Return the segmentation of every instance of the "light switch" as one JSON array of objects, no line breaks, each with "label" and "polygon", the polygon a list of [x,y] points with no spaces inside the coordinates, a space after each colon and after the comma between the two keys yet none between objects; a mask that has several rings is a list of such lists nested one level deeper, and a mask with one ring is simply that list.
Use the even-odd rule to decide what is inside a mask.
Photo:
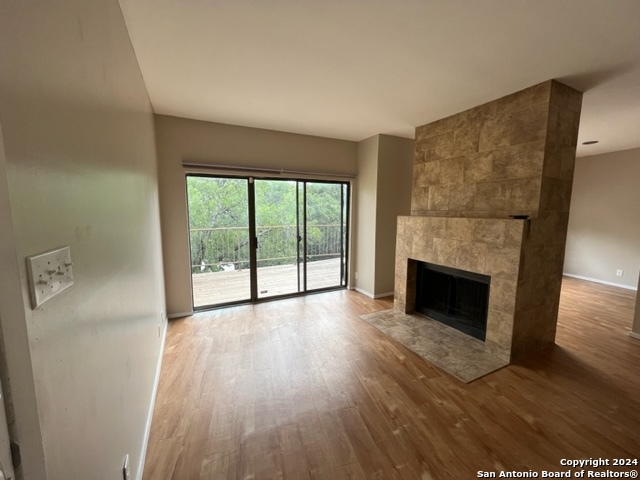
[{"label": "light switch", "polygon": [[31,297],[31,305],[33,309],[39,306],[52,297],[74,284],[72,265],[69,246],[66,246],[61,248],[30,256],[26,258],[27,268]]}]

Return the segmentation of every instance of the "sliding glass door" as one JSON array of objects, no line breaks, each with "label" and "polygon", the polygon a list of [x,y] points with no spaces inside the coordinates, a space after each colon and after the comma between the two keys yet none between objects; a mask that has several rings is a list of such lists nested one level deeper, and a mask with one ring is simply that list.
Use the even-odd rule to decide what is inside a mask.
[{"label": "sliding glass door", "polygon": [[348,211],[349,183],[300,180],[238,178],[188,175],[187,180],[191,250],[191,265],[194,309],[198,309],[346,286],[347,278]]},{"label": "sliding glass door", "polygon": [[298,181],[266,180],[256,179],[254,183],[255,187],[256,260],[257,290],[257,298],[263,298],[300,292],[300,257],[299,250],[300,228],[297,218],[297,199]]},{"label": "sliding glass door", "polygon": [[346,285],[346,266],[345,262],[347,213],[346,209],[347,191],[344,184],[311,182],[306,182],[305,207],[306,262],[306,289],[312,290],[330,287],[337,285]]},{"label": "sliding glass door", "polygon": [[251,298],[249,204],[248,180],[244,179],[217,177],[187,176],[187,184],[193,301],[194,308],[250,300]]}]

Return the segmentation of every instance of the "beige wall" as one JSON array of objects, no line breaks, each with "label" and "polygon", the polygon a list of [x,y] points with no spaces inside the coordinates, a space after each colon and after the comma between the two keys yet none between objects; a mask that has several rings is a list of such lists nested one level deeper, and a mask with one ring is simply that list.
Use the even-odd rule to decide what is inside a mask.
[{"label": "beige wall", "polygon": [[[2,313],[11,391],[16,407],[16,425],[23,453],[24,479],[120,479],[124,454],[131,454],[132,479],[137,477],[143,453],[165,323],[162,317],[164,303],[153,121],[150,104],[117,0],[91,1],[70,0],[63,2],[2,2],[0,9],[0,59],[0,121],[3,130],[12,218],[19,271],[2,290],[18,287],[18,294],[11,298],[9,307],[23,312],[9,319]],[[30,309],[24,257],[63,245],[70,245],[76,284],[35,310]],[[21,356],[27,363],[17,368]],[[3,259],[12,255],[4,250]]]},{"label": "beige wall", "polygon": [[379,135],[378,159],[377,204],[376,221],[376,234],[375,287],[374,292],[376,296],[392,295],[394,291],[395,269],[396,237],[397,217],[403,215],[409,215],[411,207],[411,192],[414,146],[414,140],[385,135]]},{"label": "beige wall", "polygon": [[[632,327],[632,332],[636,333],[635,334],[640,336],[640,294],[636,293],[636,299],[635,310],[634,319]],[[640,283],[640,278],[639,280],[639,285]]]},{"label": "beige wall", "polygon": [[377,193],[379,134],[358,143],[357,160],[358,173],[356,185],[356,196],[355,249],[355,289],[369,296],[375,296],[376,229]]},{"label": "beige wall", "polygon": [[0,128],[0,349],[0,375],[7,414],[7,420],[12,439],[22,445],[23,467],[18,473],[34,478],[45,475],[44,457],[35,391],[27,328],[23,304],[20,300],[22,294],[19,267],[16,248],[6,172],[6,163],[2,133]]},{"label": "beige wall", "polygon": [[206,164],[291,170],[321,173],[327,175],[355,175],[357,170],[357,144],[354,142],[206,122],[167,116],[157,115],[155,120],[158,157],[158,169],[166,291],[167,310],[170,315],[188,314],[192,310],[189,258],[188,225],[186,199],[184,161]]},{"label": "beige wall", "polygon": [[354,285],[358,291],[372,297],[392,295],[394,290],[395,266],[395,249],[397,216],[409,214],[411,206],[411,186],[413,159],[413,140],[385,135],[376,135],[360,142],[358,148],[357,207],[356,244],[355,251],[356,261],[355,270],[358,275]]},{"label": "beige wall", "polygon": [[[638,221],[638,207],[640,203],[640,189],[638,183],[640,176],[640,148],[600,155],[578,158],[576,162],[564,267],[564,273],[636,289],[640,268],[640,221]],[[618,269],[622,269],[625,274],[621,277],[615,276]]]}]

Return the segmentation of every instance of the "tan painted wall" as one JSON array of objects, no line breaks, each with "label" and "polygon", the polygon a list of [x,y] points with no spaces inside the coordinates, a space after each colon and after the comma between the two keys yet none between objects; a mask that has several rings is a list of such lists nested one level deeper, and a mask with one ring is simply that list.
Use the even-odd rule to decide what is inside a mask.
[{"label": "tan painted wall", "polygon": [[375,296],[376,229],[378,166],[379,134],[358,143],[357,159],[358,173],[356,187],[356,223],[354,227],[355,233],[355,289],[369,296]]},{"label": "tan painted wall", "polygon": [[[153,121],[148,98],[117,0],[91,1],[70,0],[63,2],[2,2],[0,9],[0,59],[0,109],[21,291],[11,301],[11,308],[21,307],[27,325],[15,325],[5,342],[19,341],[22,350],[11,355],[25,355],[26,344],[21,332],[27,330],[33,374],[29,379],[28,365],[10,372],[15,406],[27,400],[26,413],[16,408],[16,428],[31,440],[22,444],[26,479],[120,479],[124,454],[131,454],[132,479],[139,474],[164,328],[162,313],[164,303]],[[34,311],[30,309],[24,257],[63,245],[70,245],[76,284]],[[30,382],[34,382],[37,413],[32,396]],[[46,477],[42,467],[42,448],[46,467]],[[29,422],[37,414],[40,425]],[[40,427],[41,445],[36,445]]]},{"label": "tan painted wall", "polygon": [[[637,184],[640,177],[640,148],[612,153],[579,158],[576,161],[564,267],[565,273],[626,286],[630,288],[637,288],[640,268],[640,221],[638,221],[638,207],[640,203],[640,189]],[[618,278],[615,272],[619,269],[624,270],[624,276]]]},{"label": "tan painted wall", "polygon": [[[640,294],[637,293],[636,296],[635,312],[634,316],[634,320],[632,326],[632,330],[635,334],[640,335]],[[639,280],[639,285],[640,283],[640,278]]]},{"label": "tan painted wall", "polygon": [[215,165],[225,165],[315,172],[330,175],[356,175],[357,144],[353,142],[229,125],[218,124],[174,117],[157,115],[155,120],[158,157],[158,169],[166,291],[167,310],[172,316],[187,313],[192,311],[189,259],[188,226],[187,216],[184,161]]},{"label": "tan painted wall", "polygon": [[386,135],[380,135],[378,149],[377,208],[376,219],[375,287],[374,292],[376,296],[394,293],[395,270],[396,236],[397,216],[408,215],[411,209],[412,174],[413,168],[414,140]]},{"label": "tan painted wall", "polygon": [[0,351],[0,373],[9,428],[11,437],[22,446],[23,466],[16,474],[32,478],[44,477],[45,472],[44,455],[29,345],[29,341],[23,304],[20,300],[22,293],[19,267],[16,248],[6,172],[6,165],[2,132],[0,131]]}]

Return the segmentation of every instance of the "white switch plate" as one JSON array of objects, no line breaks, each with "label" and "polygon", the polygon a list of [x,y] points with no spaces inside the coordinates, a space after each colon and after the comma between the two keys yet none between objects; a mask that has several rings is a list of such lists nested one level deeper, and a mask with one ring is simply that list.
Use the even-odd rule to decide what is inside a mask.
[{"label": "white switch plate", "polygon": [[74,284],[72,265],[69,246],[66,246],[61,248],[30,256],[26,259],[29,284],[31,296],[31,305],[33,309],[39,306],[49,299]]}]

